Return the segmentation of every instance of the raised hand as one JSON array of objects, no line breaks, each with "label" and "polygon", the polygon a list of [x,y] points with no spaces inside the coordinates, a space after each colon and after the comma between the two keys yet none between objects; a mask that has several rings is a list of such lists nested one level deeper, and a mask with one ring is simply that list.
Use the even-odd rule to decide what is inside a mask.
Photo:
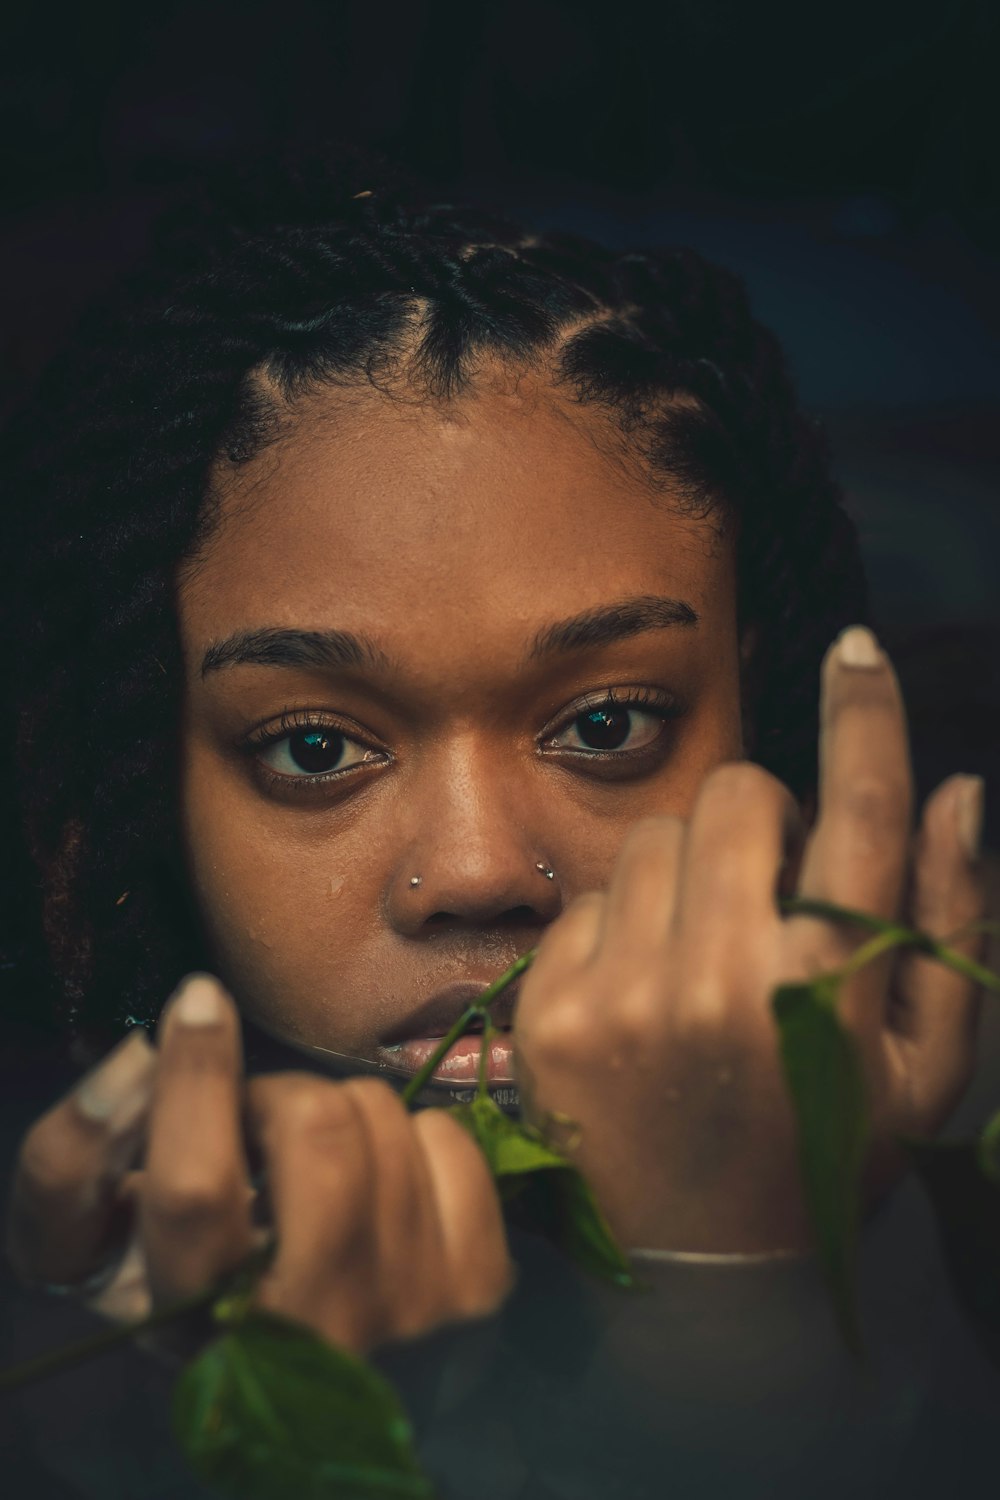
[{"label": "raised hand", "polygon": [[[511,1269],[496,1192],[479,1150],[461,1127],[439,1110],[409,1115],[388,1086],[366,1078],[338,1084],[306,1073],[274,1074],[243,1082],[237,1009],[215,979],[193,975],[163,1011],[156,1050],[137,1032],[31,1128],[21,1148],[8,1215],[8,1253],[18,1273],[29,1282],[77,1285],[94,1308],[113,1318],[140,1318],[153,1308],[197,1292],[240,1263],[266,1232],[248,1168],[248,1149],[265,1169],[267,1218],[277,1231],[278,1250],[255,1295],[259,1305],[297,1320],[353,1352],[495,1310],[511,1285]],[[128,1250],[108,1282],[88,1294],[85,1282],[122,1251]]]},{"label": "raised hand", "polygon": [[[894,672],[868,631],[847,631],[826,656],[822,685],[821,780],[818,820],[804,844],[798,809],[786,788],[749,762],[725,765],[708,775],[687,824],[671,816],[645,819],[630,831],[607,892],[581,897],[550,930],[522,987],[515,1027],[517,1067],[530,1118],[562,1138],[591,1184],[623,1244],[686,1251],[746,1253],[805,1247],[811,1239],[800,1188],[794,1122],[779,1061],[770,997],[777,984],[837,969],[857,944],[857,935],[837,923],[779,913],[778,892],[820,898],[888,918],[901,915],[938,937],[953,933],[982,915],[976,856],[982,786],[975,778],[951,777],[928,799],[915,840],[911,834],[912,784],[904,713]],[[894,1136],[933,1134],[957,1102],[973,1068],[977,998],[972,984],[928,961],[911,955],[870,966],[854,979],[842,997],[842,1016],[862,1050],[874,1127],[871,1180],[874,1193],[895,1171]],[[974,937],[959,945],[972,955],[980,945]]]}]

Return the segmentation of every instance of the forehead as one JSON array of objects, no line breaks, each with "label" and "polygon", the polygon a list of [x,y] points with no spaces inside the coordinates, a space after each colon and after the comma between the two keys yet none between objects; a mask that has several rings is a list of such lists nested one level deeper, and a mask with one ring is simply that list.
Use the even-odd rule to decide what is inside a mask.
[{"label": "forehead", "polygon": [[216,474],[220,521],[194,567],[182,575],[179,593],[182,633],[192,648],[247,626],[338,627],[385,638],[403,629],[412,647],[422,636],[467,637],[471,619],[479,629],[522,636],[525,626],[625,595],[662,593],[687,599],[702,617],[735,610],[731,547],[716,516],[694,519],[653,486],[607,420],[528,376],[488,386],[443,404],[367,392],[312,395],[297,411],[281,441],[244,467]]}]

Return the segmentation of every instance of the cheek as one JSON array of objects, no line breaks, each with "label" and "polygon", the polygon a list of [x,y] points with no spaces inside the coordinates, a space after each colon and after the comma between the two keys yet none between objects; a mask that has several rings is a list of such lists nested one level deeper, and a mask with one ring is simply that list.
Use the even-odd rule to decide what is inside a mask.
[{"label": "cheek", "polygon": [[247,1015],[287,1034],[335,1045],[349,1041],[359,1019],[344,1009],[329,1015],[329,997],[357,995],[371,940],[372,915],[377,909],[376,895],[353,861],[330,840],[298,839],[287,831],[295,826],[295,818],[277,835],[273,813],[254,809],[252,796],[212,769],[194,753],[185,765],[182,786],[183,833],[191,887],[209,940],[213,964]]}]

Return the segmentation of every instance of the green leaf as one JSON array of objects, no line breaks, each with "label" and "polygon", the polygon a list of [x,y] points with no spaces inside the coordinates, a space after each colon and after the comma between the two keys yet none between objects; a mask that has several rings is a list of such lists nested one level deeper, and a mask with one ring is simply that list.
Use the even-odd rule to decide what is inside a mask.
[{"label": "green leaf", "polygon": [[173,1430],[191,1465],[205,1482],[237,1500],[342,1500],[432,1500],[433,1492],[413,1455],[411,1428],[390,1386],[362,1360],[327,1343],[301,1325],[254,1309],[230,1332],[208,1346],[179,1376],[173,1395]]},{"label": "green leaf", "polygon": [[821,1263],[833,1300],[835,1313],[849,1349],[860,1357],[863,1350],[856,1304],[856,1267],[862,1179],[868,1132],[863,1070],[854,1043],[837,1018],[837,981],[828,975],[807,983],[785,984],[775,990],[772,1002],[779,1028],[781,1057],[796,1116],[803,1186]]},{"label": "green leaf", "polygon": [[484,1153],[505,1202],[516,1204],[516,1216],[522,1224],[546,1235],[584,1269],[623,1288],[634,1289],[638,1285],[628,1259],[618,1244],[589,1186],[576,1168],[548,1145],[537,1131],[505,1116],[491,1098],[478,1097],[470,1103],[453,1106],[450,1112],[468,1129]]},{"label": "green leaf", "polygon": [[981,1344],[991,1361],[1000,1368],[1000,1183],[984,1170],[984,1146],[989,1139],[995,1147],[1000,1115],[991,1120],[980,1142],[903,1142],[933,1208],[952,1284]]}]

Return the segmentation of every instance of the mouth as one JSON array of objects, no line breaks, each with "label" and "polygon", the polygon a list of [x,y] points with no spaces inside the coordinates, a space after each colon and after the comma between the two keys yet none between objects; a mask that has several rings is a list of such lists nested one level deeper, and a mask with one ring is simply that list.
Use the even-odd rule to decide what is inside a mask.
[{"label": "mouth", "polygon": [[[463,982],[447,986],[435,993],[381,1040],[377,1048],[377,1057],[381,1063],[395,1071],[412,1075],[425,1065],[456,1021],[488,988],[489,980],[477,983]],[[490,1040],[485,1072],[489,1084],[512,1084],[514,1080],[512,1023],[518,988],[516,980],[500,994],[491,1008],[491,1019],[497,1033]],[[431,1076],[433,1081],[447,1084],[474,1083],[478,1080],[483,1040],[483,1022],[477,1017],[466,1033],[453,1043]]]}]

